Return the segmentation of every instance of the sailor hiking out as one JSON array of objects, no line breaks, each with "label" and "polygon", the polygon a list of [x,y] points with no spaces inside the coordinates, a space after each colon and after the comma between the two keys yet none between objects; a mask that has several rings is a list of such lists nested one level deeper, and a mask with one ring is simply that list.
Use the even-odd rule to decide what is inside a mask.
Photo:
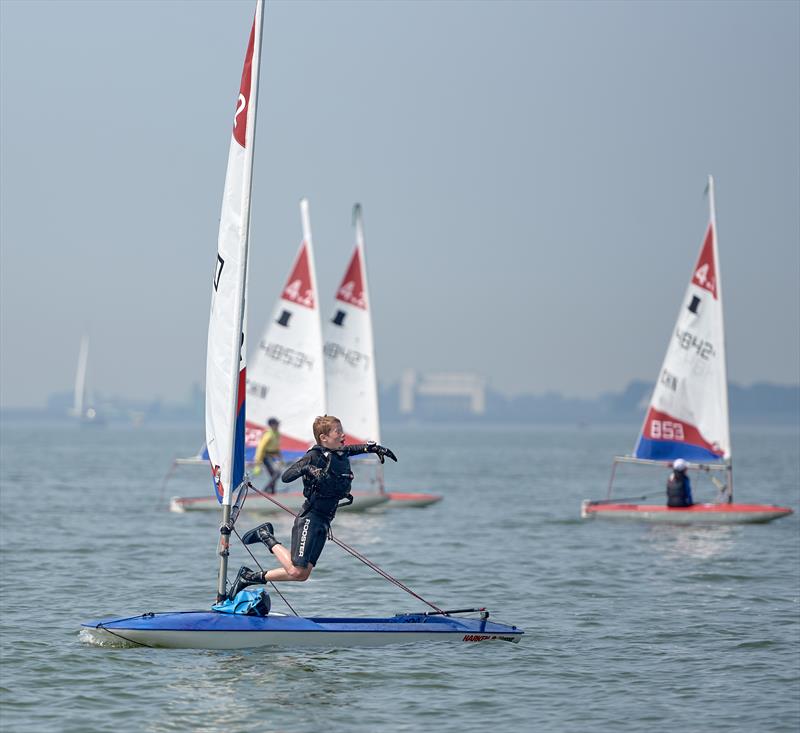
[{"label": "sailor hiking out", "polygon": [[342,500],[346,504],[352,503],[353,498],[350,492],[353,476],[349,460],[350,456],[368,453],[375,453],[383,464],[386,457],[398,461],[392,450],[375,443],[345,445],[345,436],[341,421],[336,416],[318,416],[313,422],[313,433],[317,443],[300,459],[286,469],[282,476],[282,482],[289,483],[299,478],[303,479],[305,501],[293,525],[290,551],[275,538],[273,525],[267,521],[243,535],[242,540],[246,545],[262,542],[278,561],[281,567],[265,571],[254,571],[245,566],[241,567],[228,594],[229,598],[234,598],[238,592],[249,585],[266,583],[272,581],[305,581],[316,565],[326,542],[331,523]]}]

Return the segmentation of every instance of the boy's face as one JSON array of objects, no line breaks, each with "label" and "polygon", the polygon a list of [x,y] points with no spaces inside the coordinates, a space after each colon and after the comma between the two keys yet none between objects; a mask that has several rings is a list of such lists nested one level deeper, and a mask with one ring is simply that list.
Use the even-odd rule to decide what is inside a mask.
[{"label": "boy's face", "polygon": [[345,436],[342,425],[341,423],[336,423],[332,429],[327,433],[320,434],[320,444],[324,447],[332,450],[340,448],[345,444]]}]

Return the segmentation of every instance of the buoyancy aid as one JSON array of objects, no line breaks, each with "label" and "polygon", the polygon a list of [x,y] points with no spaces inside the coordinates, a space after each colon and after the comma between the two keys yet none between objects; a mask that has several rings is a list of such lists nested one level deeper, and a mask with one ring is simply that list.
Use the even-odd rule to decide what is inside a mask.
[{"label": "buoyancy aid", "polygon": [[311,464],[324,470],[324,475],[317,480],[309,476],[303,476],[304,490],[304,497],[311,499],[317,497],[325,499],[333,499],[338,502],[349,494],[353,478],[347,451],[343,450],[330,450],[317,445],[306,451],[311,457]]},{"label": "buoyancy aid", "polygon": [[[333,451],[317,444],[311,447],[304,456],[286,469],[282,476],[283,483],[289,483],[302,476],[304,486],[303,493],[306,498],[300,516],[304,516],[311,511],[325,516],[330,520],[334,517],[339,501],[348,497],[352,500],[350,492],[353,476],[348,456],[376,452],[374,444],[365,444],[347,445]],[[310,465],[323,471],[323,475],[316,479],[307,472]]]},{"label": "buoyancy aid", "polygon": [[673,471],[670,475],[667,484],[667,507],[686,507],[691,505],[690,501],[687,497],[687,478],[682,472]]}]

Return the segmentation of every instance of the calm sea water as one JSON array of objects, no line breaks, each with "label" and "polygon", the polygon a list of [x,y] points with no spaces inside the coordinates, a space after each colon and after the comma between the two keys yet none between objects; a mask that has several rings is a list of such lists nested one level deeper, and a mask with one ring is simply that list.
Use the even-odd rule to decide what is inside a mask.
[{"label": "calm sea water", "polygon": [[[654,526],[579,520],[580,499],[605,495],[612,454],[630,449],[637,428],[533,429],[385,428],[384,442],[396,451],[401,461],[386,468],[390,489],[442,492],[445,501],[432,507],[338,516],[334,532],[424,597],[444,608],[487,605],[495,619],[520,625],[527,633],[520,644],[428,644],[360,650],[294,651],[186,651],[97,648],[79,640],[81,620],[155,610],[207,607],[215,593],[217,515],[175,515],[164,510],[168,494],[202,494],[206,476],[176,476],[162,496],[161,481],[174,455],[191,454],[203,440],[199,431],[179,428],[93,429],[2,424],[0,492],[2,593],[2,667],[0,671],[0,730],[67,733],[169,731],[291,732],[458,731],[797,731],[800,727],[800,526],[797,513],[768,525],[713,527]],[[330,543],[309,583],[284,586],[293,605],[303,614],[388,614],[425,608]],[[799,434],[793,429],[764,428],[734,431],[737,499],[800,507]],[[623,490],[661,492],[665,477],[660,470],[630,468],[621,478]],[[714,491],[695,480],[695,497],[711,497]],[[289,520],[277,521],[277,534],[288,537]],[[230,560],[234,570],[246,556],[239,550]],[[240,528],[257,523],[243,515]]]}]

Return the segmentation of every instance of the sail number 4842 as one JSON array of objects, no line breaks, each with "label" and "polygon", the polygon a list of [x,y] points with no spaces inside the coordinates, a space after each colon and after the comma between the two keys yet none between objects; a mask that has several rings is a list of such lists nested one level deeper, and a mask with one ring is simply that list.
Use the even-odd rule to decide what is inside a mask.
[{"label": "sail number 4842", "polygon": [[650,420],[650,431],[652,439],[675,440],[681,441],[685,440],[683,426],[680,422],[676,422],[665,420],[654,420]]},{"label": "sail number 4842", "polygon": [[698,356],[704,360],[708,360],[710,356],[715,356],[715,350],[711,342],[703,339],[699,339],[696,335],[688,331],[683,331],[677,329],[675,335],[681,348],[688,350],[692,348],[696,350]]}]

